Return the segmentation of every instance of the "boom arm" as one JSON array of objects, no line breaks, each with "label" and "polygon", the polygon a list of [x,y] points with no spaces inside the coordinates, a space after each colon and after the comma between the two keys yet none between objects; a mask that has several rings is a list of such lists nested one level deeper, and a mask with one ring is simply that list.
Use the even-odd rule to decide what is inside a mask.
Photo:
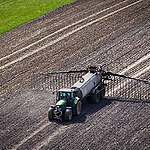
[{"label": "boom arm", "polygon": [[89,68],[85,70],[65,71],[59,72],[55,72],[41,73],[34,76],[33,81],[33,88],[39,90],[46,90],[55,91],[60,89],[61,88],[69,88],[78,81],[82,79],[82,76],[89,72],[93,73],[100,72],[101,72],[101,76],[104,81],[105,81],[107,85],[106,94],[107,97],[114,97],[112,98],[118,97],[116,98],[131,99],[150,100],[150,81],[146,80],[139,79],[130,77],[124,75],[116,74],[111,72],[107,72],[103,70],[103,67],[89,67]]}]

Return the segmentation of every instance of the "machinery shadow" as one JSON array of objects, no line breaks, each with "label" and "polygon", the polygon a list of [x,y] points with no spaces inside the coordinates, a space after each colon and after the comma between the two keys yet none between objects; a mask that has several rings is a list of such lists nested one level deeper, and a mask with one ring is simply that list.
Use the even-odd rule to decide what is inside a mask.
[{"label": "machinery shadow", "polygon": [[149,104],[150,104],[150,100],[141,100],[135,99],[137,100],[130,99],[126,99],[112,98],[107,98],[108,101],[113,102],[122,102],[135,103]]},{"label": "machinery shadow", "polygon": [[147,100],[148,101],[144,100],[146,101],[142,100],[129,100],[125,99],[113,98],[106,98],[102,100],[101,100],[99,104],[91,104],[86,101],[83,104],[82,110],[83,110],[80,116],[74,116],[72,121],[66,122],[58,122],[59,124],[66,125],[74,124],[79,123],[84,123],[86,121],[87,117],[88,116],[95,113],[101,109],[115,102],[122,102],[131,103],[135,103],[150,104],[150,99],[149,101]]},{"label": "machinery shadow", "polygon": [[80,123],[84,123],[86,121],[87,117],[88,116],[95,113],[106,106],[111,104],[113,102],[106,100],[108,99],[104,99],[102,100],[101,100],[99,104],[95,104],[87,103],[89,102],[85,101],[82,106],[82,111],[81,115],[77,116],[73,116],[73,117],[72,121],[66,122],[58,122],[61,124],[66,125]]}]

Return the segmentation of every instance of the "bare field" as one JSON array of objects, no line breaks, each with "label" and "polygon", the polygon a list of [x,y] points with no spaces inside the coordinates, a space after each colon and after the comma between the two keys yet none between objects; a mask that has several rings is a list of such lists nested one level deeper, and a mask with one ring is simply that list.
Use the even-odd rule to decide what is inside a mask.
[{"label": "bare field", "polygon": [[41,72],[62,70],[81,69],[90,65],[97,65],[103,63],[107,64],[110,72],[118,73],[122,73],[129,76],[136,76],[150,81],[150,72],[148,69],[150,65],[150,5],[150,1],[134,0],[129,1],[117,0],[80,0],[74,4],[61,8],[56,11],[7,33],[0,36],[1,51],[0,58],[1,64],[0,69],[1,77],[0,81],[1,85],[0,90],[0,146],[3,150],[8,149],[39,149],[44,150],[53,149],[76,150],[83,149],[87,150],[104,149],[134,149],[139,150],[143,149],[150,150],[150,102],[111,99],[106,98],[98,105],[92,105],[85,103],[81,116],[73,118],[73,121],[67,123],[49,122],[47,116],[47,112],[50,105],[54,103],[54,96],[48,91],[32,91],[29,86],[30,80],[34,73]]}]

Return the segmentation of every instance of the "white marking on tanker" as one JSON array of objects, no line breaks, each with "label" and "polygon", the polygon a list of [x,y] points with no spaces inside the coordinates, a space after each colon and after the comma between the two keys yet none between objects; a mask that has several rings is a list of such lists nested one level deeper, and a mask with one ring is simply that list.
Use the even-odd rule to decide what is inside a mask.
[{"label": "white marking on tanker", "polygon": [[[133,3],[117,10],[102,17],[88,23],[68,33],[64,35],[53,41],[52,41],[48,44],[27,54],[15,60],[4,65],[0,67],[0,69],[3,69],[17,62],[21,61],[30,56],[50,46],[62,40],[76,32],[81,30],[82,29],[95,23],[99,21],[115,14],[127,8],[137,4],[143,1],[144,0],[140,0],[138,1]],[[4,59],[8,58],[13,55],[22,51],[32,46],[32,45],[36,45],[34,44],[37,43],[47,38],[48,36],[26,47],[7,56],[0,59],[0,61],[4,60]],[[60,30],[62,31],[72,26],[73,25],[71,25],[66,27],[62,29],[61,29],[50,35],[49,36],[49,37],[59,32],[60,32]],[[109,9],[111,8],[106,8]],[[76,24],[78,23],[73,23]]]}]

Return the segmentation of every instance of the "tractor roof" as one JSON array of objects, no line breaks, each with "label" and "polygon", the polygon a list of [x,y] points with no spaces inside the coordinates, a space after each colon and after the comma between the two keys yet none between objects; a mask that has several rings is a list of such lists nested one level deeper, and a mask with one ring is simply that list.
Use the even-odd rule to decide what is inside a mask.
[{"label": "tractor roof", "polygon": [[63,88],[58,91],[67,92],[74,92],[75,90],[76,89],[67,88]]}]

